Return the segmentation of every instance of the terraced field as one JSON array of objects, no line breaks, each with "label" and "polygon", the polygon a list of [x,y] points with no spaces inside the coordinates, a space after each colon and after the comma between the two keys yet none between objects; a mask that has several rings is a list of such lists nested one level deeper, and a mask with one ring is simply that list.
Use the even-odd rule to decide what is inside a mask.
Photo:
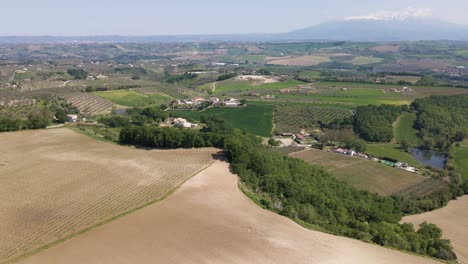
[{"label": "terraced field", "polygon": [[83,113],[92,115],[110,112],[111,108],[112,110],[113,103],[100,97],[96,96],[86,93],[80,93],[78,94],[74,94],[66,96],[66,98],[70,103],[76,107]]},{"label": "terraced field", "polygon": [[0,207],[0,263],[6,262],[50,245],[133,210],[160,199],[213,161],[212,155],[218,151],[216,149],[176,150],[166,151],[134,149],[97,141],[68,129],[41,130],[0,134]]},{"label": "terraced field", "polygon": [[377,193],[384,195],[391,195],[410,187],[424,182],[427,178],[398,169],[387,166],[374,161],[365,160],[360,158],[347,156],[330,152],[322,151],[314,149],[310,149],[304,151],[292,153],[290,156],[304,160],[310,163],[320,165],[324,167],[333,175],[338,179],[346,182],[355,188]]}]

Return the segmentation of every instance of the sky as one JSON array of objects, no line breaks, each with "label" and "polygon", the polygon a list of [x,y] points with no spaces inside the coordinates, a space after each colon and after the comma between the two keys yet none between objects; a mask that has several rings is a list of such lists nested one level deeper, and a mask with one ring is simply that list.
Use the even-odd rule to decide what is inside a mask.
[{"label": "sky", "polygon": [[37,36],[44,35],[67,36],[106,35],[159,35],[265,33],[286,32],[307,27],[331,20],[345,19],[382,19],[430,16],[451,22],[468,25],[468,0],[318,0],[210,0],[73,0],[0,0],[0,36]]}]

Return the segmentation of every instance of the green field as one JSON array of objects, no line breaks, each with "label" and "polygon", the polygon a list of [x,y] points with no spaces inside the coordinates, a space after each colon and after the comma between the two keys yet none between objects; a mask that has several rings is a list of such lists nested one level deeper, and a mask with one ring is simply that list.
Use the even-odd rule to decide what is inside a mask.
[{"label": "green field", "polygon": [[418,135],[418,131],[417,130],[413,128],[414,123],[416,119],[416,113],[406,113],[399,117],[399,118],[396,124],[394,132],[395,134],[396,140],[401,143],[403,139],[404,140],[413,146],[418,146],[421,144],[421,140]]},{"label": "green field", "polygon": [[305,78],[316,78],[321,76],[320,72],[311,70],[306,70],[308,71],[301,71],[299,74],[300,77]]},{"label": "green field", "polygon": [[383,61],[383,59],[374,57],[360,56],[353,58],[350,62],[351,64],[356,65],[365,65],[369,64],[378,63],[382,61]]},{"label": "green field", "polygon": [[253,134],[265,137],[271,137],[273,126],[273,107],[269,105],[262,105],[250,104],[246,107],[232,108],[210,108],[203,112],[195,111],[177,111],[171,112],[176,116],[196,120],[200,120],[201,115],[213,115],[222,118],[227,123],[236,128],[244,129]]},{"label": "green field", "polygon": [[392,94],[384,93],[379,89],[353,88],[345,91],[343,90],[338,90],[334,89],[329,91],[324,90],[313,94],[282,94],[278,95],[278,99],[293,100],[297,100],[326,103],[334,103],[355,106],[372,104],[375,105],[388,104],[397,105],[410,104],[413,99],[401,94]]},{"label": "green field", "polygon": [[401,162],[405,162],[409,164],[414,166],[418,166],[418,162],[408,153],[400,149],[398,144],[383,143],[381,144],[367,144],[367,148],[366,153],[367,153],[373,156],[382,158],[386,157],[397,160]]},{"label": "green field", "polygon": [[264,55],[245,55],[240,58],[241,61],[246,61],[253,62],[251,61],[263,62],[265,60],[266,56]]},{"label": "green field", "polygon": [[[282,82],[263,84],[259,85],[255,85],[254,82],[245,80],[237,80],[232,79],[215,83],[216,87],[215,94],[222,94],[236,92],[240,92],[258,90],[270,90],[294,87],[301,84],[305,84],[303,82],[295,80],[287,80]],[[198,88],[204,90],[208,89],[212,89],[214,83],[209,83],[201,86]]]},{"label": "green field", "polygon": [[138,107],[142,106],[163,104],[167,103],[171,100],[169,96],[158,94],[154,94],[144,95],[134,91],[128,90],[119,90],[117,91],[93,92],[93,94],[99,96],[112,102],[116,104],[131,107]]},{"label": "green field", "polygon": [[454,161],[454,165],[455,171],[456,171],[462,175],[464,179],[468,180],[468,140],[464,140],[466,141],[461,142],[459,147],[456,147],[455,150]]},{"label": "green field", "polygon": [[293,153],[290,156],[302,159],[310,163],[324,166],[326,170],[336,177],[336,178],[345,182],[356,188],[385,195],[390,195],[396,193],[409,187],[423,182],[426,178],[419,175],[407,172],[403,170],[387,166],[374,161],[371,161],[360,158],[347,156],[330,152],[313,149],[305,151]]}]

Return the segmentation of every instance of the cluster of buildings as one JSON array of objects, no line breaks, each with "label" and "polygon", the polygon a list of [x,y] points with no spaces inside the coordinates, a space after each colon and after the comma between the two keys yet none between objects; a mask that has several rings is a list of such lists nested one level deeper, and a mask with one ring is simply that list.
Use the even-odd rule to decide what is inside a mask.
[{"label": "cluster of buildings", "polygon": [[175,100],[171,101],[170,105],[174,108],[190,108],[197,107],[202,105],[211,106],[220,106],[233,107],[237,107],[242,104],[235,98],[230,98],[222,100],[221,101],[218,97],[214,97],[208,98],[209,99],[199,97],[199,98],[190,99],[184,100],[183,99]]},{"label": "cluster of buildings", "polygon": [[414,173],[418,173],[419,171],[420,170],[416,168],[408,165],[407,163],[399,162],[394,162],[386,160],[379,160],[380,163],[393,167],[400,169],[401,169]]},{"label": "cluster of buildings", "polygon": [[409,87],[403,87],[402,89],[392,88],[386,89],[385,92],[402,93],[406,92],[409,93],[413,92],[413,89]]},{"label": "cluster of buildings", "polygon": [[338,148],[333,149],[332,151],[339,154],[353,156],[362,158],[367,159],[369,159],[369,156],[363,153],[348,149],[338,147]]}]

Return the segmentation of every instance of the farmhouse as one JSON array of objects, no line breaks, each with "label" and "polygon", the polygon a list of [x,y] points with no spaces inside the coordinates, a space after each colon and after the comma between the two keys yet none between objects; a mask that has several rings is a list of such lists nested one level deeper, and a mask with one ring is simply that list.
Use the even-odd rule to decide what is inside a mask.
[{"label": "farmhouse", "polygon": [[181,118],[175,118],[173,122],[174,122],[174,127],[191,128],[197,127],[199,125],[191,123],[186,120],[187,119]]},{"label": "farmhouse", "polygon": [[70,114],[68,115],[67,116],[68,122],[74,123],[78,121],[78,116],[74,114]]},{"label": "farmhouse", "polygon": [[224,102],[224,105],[227,107],[237,107],[239,105],[239,101],[238,103],[237,99],[231,98],[230,99],[226,99]]}]

